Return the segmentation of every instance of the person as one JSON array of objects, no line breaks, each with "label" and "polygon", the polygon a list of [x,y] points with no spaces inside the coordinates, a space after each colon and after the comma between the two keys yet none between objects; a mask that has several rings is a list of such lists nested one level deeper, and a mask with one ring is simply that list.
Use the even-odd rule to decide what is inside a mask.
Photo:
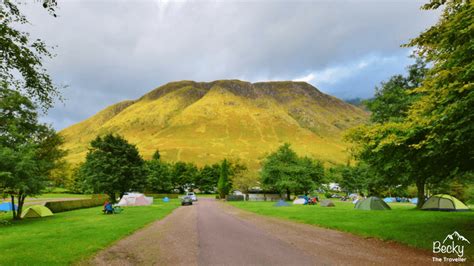
[{"label": "person", "polygon": [[104,204],[104,208],[103,210],[104,214],[112,214],[114,213],[114,209],[111,203],[109,202],[105,202]]}]

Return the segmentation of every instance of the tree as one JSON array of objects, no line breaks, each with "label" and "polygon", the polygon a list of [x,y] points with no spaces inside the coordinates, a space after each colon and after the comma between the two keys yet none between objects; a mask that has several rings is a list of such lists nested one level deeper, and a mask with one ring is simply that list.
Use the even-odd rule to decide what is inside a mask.
[{"label": "tree", "polygon": [[164,193],[168,193],[172,191],[173,187],[171,176],[171,169],[170,165],[161,161],[156,159],[151,160],[146,162],[145,165],[147,176],[147,186],[148,190],[155,192]]},{"label": "tree", "polygon": [[191,190],[195,188],[194,182],[198,173],[199,175],[198,169],[194,164],[190,163],[181,162],[177,162],[171,166],[171,173],[173,188],[179,190],[180,194],[187,190]]},{"label": "tree", "polygon": [[38,194],[43,190],[53,169],[57,168],[59,160],[66,154],[59,148],[62,143],[62,138],[56,134],[54,130],[47,126],[38,122],[35,105],[27,98],[23,96],[18,92],[8,88],[4,82],[0,92],[0,140],[0,191],[9,195],[13,205],[17,199],[18,205],[18,211],[13,210],[13,219],[20,219],[23,206],[26,197]]},{"label": "tree", "polygon": [[86,161],[81,167],[80,174],[91,187],[95,193],[104,193],[108,195],[111,202],[116,202],[117,194],[121,199],[125,192],[134,191],[139,191],[143,189],[146,182],[146,178],[144,172],[144,161],[140,155],[135,145],[130,144],[126,139],[118,135],[109,134],[102,137],[99,136],[91,142],[91,146],[86,156]]},{"label": "tree", "polygon": [[415,54],[432,66],[419,81],[419,86],[412,91],[418,96],[410,105],[402,121],[389,121],[359,128],[352,133],[352,140],[359,144],[357,157],[368,163],[378,174],[382,174],[387,182],[400,184],[415,183],[419,200],[417,207],[420,208],[424,202],[426,185],[435,185],[473,171],[474,163],[474,128],[472,106],[474,106],[474,59],[474,42],[472,25],[474,24],[474,6],[468,1],[457,1],[435,0],[425,5],[423,9],[436,9],[443,6],[444,10],[438,23],[419,35],[406,46],[416,47]]},{"label": "tree", "polygon": [[224,159],[221,164],[220,169],[220,175],[217,186],[217,190],[220,198],[224,200],[225,196],[229,194],[231,187],[231,185],[229,181],[230,169],[227,159]]},{"label": "tree", "polygon": [[396,75],[392,77],[386,82],[382,82],[381,86],[376,88],[375,96],[373,99],[365,101],[364,103],[371,113],[371,121],[375,123],[381,123],[393,121],[403,121],[406,117],[409,108],[418,97],[414,90],[415,88],[419,87],[427,72],[426,63],[418,57],[415,64],[408,67],[408,76]]},{"label": "tree", "polygon": [[256,187],[260,185],[258,174],[247,170],[246,171],[242,171],[232,177],[232,187],[246,194],[254,187]]},{"label": "tree", "polygon": [[153,155],[152,158],[152,160],[158,161],[159,159],[160,161],[161,155],[159,150],[156,150]]},{"label": "tree", "polygon": [[220,165],[216,163],[217,164],[210,165],[206,165],[199,171],[199,175],[196,176],[195,184],[199,189],[202,192],[206,193],[215,192],[220,175]]},{"label": "tree", "polygon": [[[0,16],[1,20],[0,25],[0,80],[11,85],[14,90],[24,92],[30,97],[32,101],[37,103],[46,110],[52,106],[53,100],[59,93],[58,87],[54,85],[50,76],[45,69],[42,62],[44,58],[50,58],[53,56],[46,45],[42,40],[38,39],[32,41],[28,33],[18,30],[14,26],[30,24],[27,18],[23,15],[14,1],[8,0],[0,1]],[[43,0],[43,7],[55,16],[54,11],[57,4],[55,0]]]},{"label": "tree", "polygon": [[316,184],[320,182],[324,175],[324,169],[321,163],[313,160],[307,157],[300,158],[291,148],[290,144],[286,143],[275,152],[266,157],[263,163],[261,175],[261,182],[265,189],[287,194],[287,199],[290,199],[291,192],[300,193],[308,193],[315,188]]}]

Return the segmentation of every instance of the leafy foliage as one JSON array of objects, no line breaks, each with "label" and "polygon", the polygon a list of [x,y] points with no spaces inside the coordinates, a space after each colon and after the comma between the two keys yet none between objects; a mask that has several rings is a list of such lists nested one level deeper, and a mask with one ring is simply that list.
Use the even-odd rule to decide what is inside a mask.
[{"label": "leafy foliage", "polygon": [[22,208],[26,197],[38,194],[44,189],[52,170],[58,166],[58,163],[65,154],[65,152],[59,148],[62,143],[62,138],[56,134],[54,130],[45,125],[38,122],[37,114],[35,110],[35,106],[29,99],[17,92],[8,88],[4,83],[0,93],[0,138],[0,191],[11,196],[12,203],[15,203],[15,197],[18,201],[18,212],[13,211],[13,219],[20,219]]},{"label": "leafy foliage", "polygon": [[220,169],[220,175],[217,186],[217,191],[221,199],[224,199],[226,195],[228,195],[232,186],[229,180],[230,170],[229,164],[227,160],[225,159],[221,162]]},{"label": "leafy foliage", "polygon": [[146,181],[143,169],[144,161],[140,155],[136,147],[119,135],[109,134],[103,137],[99,136],[91,142],[91,147],[86,157],[86,161],[81,167],[80,172],[87,184],[89,184],[95,193],[103,193],[107,194],[112,202],[115,202],[117,194],[121,198],[125,192],[134,191],[139,191],[143,189]]},{"label": "leafy foliage", "polygon": [[[15,28],[15,25],[24,25],[29,23],[28,19],[23,15],[14,1],[6,0],[0,2],[0,80],[9,84],[17,91],[26,92],[29,97],[46,109],[52,106],[53,99],[58,96],[58,87],[54,85],[50,76],[43,66],[43,59],[53,57],[49,49],[41,39],[31,40],[29,34]],[[55,16],[54,11],[57,4],[55,0],[43,0],[43,7]]]},{"label": "leafy foliage", "polygon": [[289,200],[290,192],[308,194],[321,181],[324,176],[324,169],[322,163],[306,157],[301,158],[291,149],[290,144],[287,143],[283,145],[275,152],[266,157],[263,163],[261,175],[261,182],[265,189],[270,190],[277,191],[281,193],[286,193]]},{"label": "leafy foliage", "polygon": [[[398,114],[388,105],[375,105],[393,119],[379,118],[375,115],[374,124],[356,129],[350,135],[350,139],[359,145],[356,151],[357,157],[365,162],[390,184],[406,184],[415,183],[418,191],[418,207],[421,207],[424,202],[426,184],[436,185],[453,178],[473,171],[474,161],[474,125],[472,108],[474,104],[474,59],[474,27],[474,6],[468,1],[454,1],[436,0],[425,5],[424,9],[434,9],[444,6],[443,12],[438,23],[427,30],[411,41],[407,46],[415,46],[415,53],[433,67],[427,71],[416,68],[410,70],[410,74],[419,77],[415,82],[416,88],[411,89],[416,98],[412,102],[403,100],[398,103],[403,115]],[[391,99],[401,91],[395,86],[378,95],[382,103],[386,98]]]}]

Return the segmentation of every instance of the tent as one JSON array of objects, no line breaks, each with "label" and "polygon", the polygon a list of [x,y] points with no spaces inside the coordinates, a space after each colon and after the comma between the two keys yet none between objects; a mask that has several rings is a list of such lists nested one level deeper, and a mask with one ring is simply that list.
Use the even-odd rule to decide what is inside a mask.
[{"label": "tent", "polygon": [[168,197],[164,197],[162,201],[166,203],[170,201]]},{"label": "tent", "polygon": [[377,197],[368,197],[368,198],[358,201],[355,206],[355,209],[366,210],[391,210],[390,206],[385,202],[379,198]]},{"label": "tent", "polygon": [[52,216],[53,214],[50,209],[44,206],[40,205],[34,205],[27,208],[27,209],[22,212],[21,217],[24,218],[32,218],[43,217]]},{"label": "tent", "polygon": [[324,199],[326,200],[322,200],[320,204],[323,207],[335,207],[335,204],[333,203],[334,202],[328,199]]},{"label": "tent", "polygon": [[[0,204],[0,211],[6,212],[11,211],[13,210],[12,205],[12,203],[10,202],[5,202]],[[17,205],[13,205],[14,209],[17,210]]]},{"label": "tent", "polygon": [[298,205],[305,205],[307,203],[305,199],[303,198],[297,198],[299,199],[295,199],[293,202],[293,204]]},{"label": "tent", "polygon": [[456,198],[452,196],[445,194],[438,194],[429,198],[423,205],[421,209],[424,210],[450,211],[468,211],[470,210],[466,205]]},{"label": "tent", "polygon": [[412,198],[410,201],[411,203],[417,205],[418,203],[418,198]]},{"label": "tent", "polygon": [[123,196],[122,198],[117,205],[118,206],[144,206],[151,205],[153,202],[153,197],[144,197],[146,196],[140,193],[130,193],[128,194]]},{"label": "tent", "polygon": [[396,202],[396,199],[395,198],[387,197],[382,200],[387,203],[391,203]]},{"label": "tent", "polygon": [[286,207],[291,205],[289,204],[283,200],[279,200],[276,204],[273,205],[276,207]]}]

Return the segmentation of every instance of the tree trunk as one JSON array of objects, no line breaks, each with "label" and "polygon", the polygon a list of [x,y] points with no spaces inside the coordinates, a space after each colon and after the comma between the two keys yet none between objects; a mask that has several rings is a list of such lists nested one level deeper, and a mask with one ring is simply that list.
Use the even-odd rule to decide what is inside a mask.
[{"label": "tree trunk", "polygon": [[416,182],[417,192],[418,201],[417,204],[417,209],[421,209],[421,208],[425,202],[425,180],[423,179],[424,180],[419,180]]},{"label": "tree trunk", "polygon": [[21,219],[21,216],[24,204],[24,201],[26,197],[27,196],[21,193],[18,197],[18,208],[17,215],[18,219]]},{"label": "tree trunk", "polygon": [[15,199],[14,195],[10,195],[11,197],[11,205],[12,209],[13,219],[16,220],[18,219],[16,214],[17,212],[14,207],[15,203]]},{"label": "tree trunk", "polygon": [[289,202],[291,200],[290,195],[290,190],[288,189],[286,189],[287,199]]}]

